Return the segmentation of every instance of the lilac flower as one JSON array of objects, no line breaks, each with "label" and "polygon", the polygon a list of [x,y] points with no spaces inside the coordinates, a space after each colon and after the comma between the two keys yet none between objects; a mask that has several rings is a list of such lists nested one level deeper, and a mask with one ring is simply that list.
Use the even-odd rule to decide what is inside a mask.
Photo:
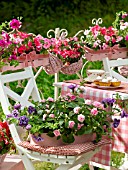
[{"label": "lilac flower", "polygon": [[16,117],[14,118],[18,117],[19,113],[20,114],[18,110],[16,109],[15,108],[12,112],[13,117]]},{"label": "lilac flower", "polygon": [[26,130],[30,130],[31,129],[31,125],[29,123],[26,127]]},{"label": "lilac flower", "polygon": [[25,128],[28,124],[29,119],[25,116],[21,116],[20,118],[19,116],[19,126],[25,126]]},{"label": "lilac flower", "polygon": [[36,110],[33,106],[29,106],[28,109],[28,113],[31,114],[34,112],[35,114]]},{"label": "lilac flower", "polygon": [[113,124],[113,127],[116,128],[117,128],[120,123],[120,119],[116,119],[115,117]]},{"label": "lilac flower", "polygon": [[44,141],[44,140],[41,136],[37,136],[33,135],[33,137],[37,142]]},{"label": "lilac flower", "polygon": [[19,110],[21,108],[21,104],[17,103],[19,104],[15,104],[14,106],[14,110],[15,109]]},{"label": "lilac flower", "polygon": [[15,19],[13,19],[10,23],[10,27],[13,29],[19,29],[21,26],[21,22],[19,20]]},{"label": "lilac flower", "polygon": [[128,113],[127,115],[126,111],[122,110],[121,114],[121,118],[128,117]]}]

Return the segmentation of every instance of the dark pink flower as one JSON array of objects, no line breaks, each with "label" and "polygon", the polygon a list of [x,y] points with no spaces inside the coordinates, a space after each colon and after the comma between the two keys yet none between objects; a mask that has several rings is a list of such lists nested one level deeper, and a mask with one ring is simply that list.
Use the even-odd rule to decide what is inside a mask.
[{"label": "dark pink flower", "polygon": [[9,60],[16,60],[17,58],[17,56],[15,55],[11,55],[9,58]]},{"label": "dark pink flower", "polygon": [[18,20],[17,19],[13,19],[10,23],[10,27],[13,29],[19,29],[20,28],[22,23]]}]

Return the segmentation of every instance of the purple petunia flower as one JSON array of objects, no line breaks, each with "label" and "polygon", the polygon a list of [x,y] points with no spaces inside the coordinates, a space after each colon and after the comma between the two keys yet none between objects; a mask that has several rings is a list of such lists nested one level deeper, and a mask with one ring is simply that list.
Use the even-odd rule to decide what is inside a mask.
[{"label": "purple petunia flower", "polygon": [[28,113],[31,114],[34,112],[35,114],[36,110],[33,106],[29,106],[28,109]]},{"label": "purple petunia flower", "polygon": [[44,138],[40,137],[42,136],[37,136],[33,135],[33,137],[37,142],[44,141]]},{"label": "purple petunia flower", "polygon": [[13,117],[16,117],[14,118],[18,117],[20,113],[19,112],[17,109],[14,109],[12,112]]},{"label": "purple petunia flower", "polygon": [[74,90],[77,85],[75,84],[71,84],[67,87],[70,89]]},{"label": "purple petunia flower", "polygon": [[115,99],[107,98],[106,98],[102,100],[102,104],[104,104],[104,107],[107,107],[107,105],[112,107],[115,102]]},{"label": "purple petunia flower", "polygon": [[21,22],[19,20],[15,19],[13,19],[10,23],[10,27],[13,29],[19,29],[21,26]]},{"label": "purple petunia flower", "polygon": [[14,110],[15,109],[19,110],[21,108],[21,104],[17,103],[19,104],[15,104],[14,106]]},{"label": "purple petunia flower", "polygon": [[113,124],[113,127],[116,128],[117,128],[120,123],[120,119],[116,119],[115,117]]},{"label": "purple petunia flower", "polygon": [[28,124],[29,119],[25,116],[21,116],[20,118],[19,116],[19,126],[24,126],[25,128]]},{"label": "purple petunia flower", "polygon": [[14,116],[12,114],[8,114],[7,116],[6,114],[6,118],[10,118]]},{"label": "purple petunia flower", "polygon": [[121,118],[128,117],[128,113],[127,115],[126,111],[122,110],[121,114]]}]

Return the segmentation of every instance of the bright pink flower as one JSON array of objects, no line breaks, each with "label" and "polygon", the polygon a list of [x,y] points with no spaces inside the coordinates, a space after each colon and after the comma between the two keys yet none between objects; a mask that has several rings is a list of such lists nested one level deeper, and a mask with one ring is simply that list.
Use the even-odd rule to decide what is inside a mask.
[{"label": "bright pink flower", "polygon": [[75,122],[73,121],[69,121],[69,128],[73,128],[75,124]]},{"label": "bright pink flower", "polygon": [[79,115],[78,116],[78,120],[79,122],[83,122],[85,120],[85,116],[81,114]]},{"label": "bright pink flower", "polygon": [[54,130],[53,132],[56,137],[60,136],[61,135],[59,130]]},{"label": "bright pink flower", "polygon": [[22,23],[18,20],[16,19],[12,19],[12,21],[10,23],[10,27],[13,29],[19,29],[20,28]]},{"label": "bright pink flower", "polygon": [[78,114],[80,110],[80,107],[75,107],[74,109],[74,113]]},{"label": "bright pink flower", "polygon": [[98,113],[98,112],[97,108],[93,108],[91,111],[92,116],[93,115],[97,115]]},{"label": "bright pink flower", "polygon": [[16,60],[17,58],[17,56],[15,55],[11,55],[9,58],[9,60]]},{"label": "bright pink flower", "polygon": [[79,124],[79,122],[77,128],[78,130],[82,128],[81,127],[85,126],[83,125],[85,124]]}]

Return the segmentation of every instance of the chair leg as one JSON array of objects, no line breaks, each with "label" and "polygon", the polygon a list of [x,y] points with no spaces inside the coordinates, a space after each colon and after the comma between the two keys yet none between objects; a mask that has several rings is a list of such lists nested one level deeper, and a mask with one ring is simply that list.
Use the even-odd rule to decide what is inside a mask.
[{"label": "chair leg", "polygon": [[23,163],[26,170],[35,170],[34,166],[32,162],[27,156],[28,155],[26,155],[22,152],[18,150],[19,153]]}]

